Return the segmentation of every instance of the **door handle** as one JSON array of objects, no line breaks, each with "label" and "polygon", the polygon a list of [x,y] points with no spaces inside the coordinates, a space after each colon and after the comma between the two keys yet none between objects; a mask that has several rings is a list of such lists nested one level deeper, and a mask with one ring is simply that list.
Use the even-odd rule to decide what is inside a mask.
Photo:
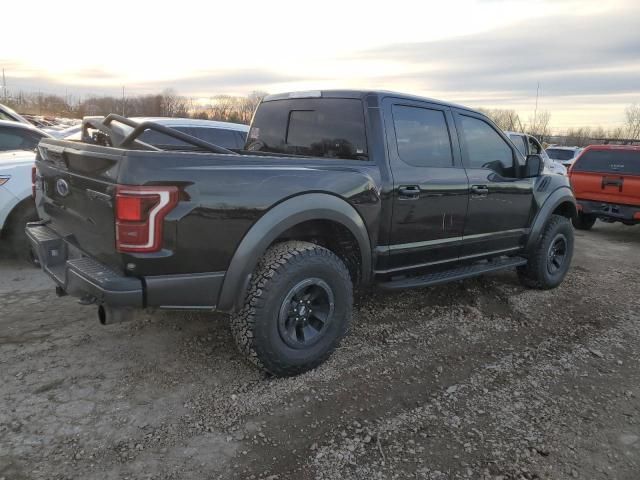
[{"label": "door handle", "polygon": [[420,195],[420,187],[417,185],[409,185],[407,186],[400,186],[398,189],[398,193],[399,199],[404,200],[415,200],[419,199]]},{"label": "door handle", "polygon": [[488,186],[484,185],[472,185],[471,188],[471,192],[473,195],[480,196],[486,196],[489,194],[489,190]]}]

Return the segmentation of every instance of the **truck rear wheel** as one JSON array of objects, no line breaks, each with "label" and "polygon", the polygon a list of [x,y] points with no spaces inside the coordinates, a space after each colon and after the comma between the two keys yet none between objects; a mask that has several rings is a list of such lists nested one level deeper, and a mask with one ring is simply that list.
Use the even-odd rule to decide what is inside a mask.
[{"label": "truck rear wheel", "polygon": [[327,359],[349,329],[353,299],[352,286],[348,270],[343,262],[331,251],[312,243],[297,241],[288,241],[271,247],[262,258],[252,278],[243,308],[231,317],[231,329],[239,349],[254,364],[276,376],[291,376],[313,369]]},{"label": "truck rear wheel", "polygon": [[543,289],[549,289],[556,288],[564,279],[569,269],[573,255],[574,243],[574,232],[567,218],[559,215],[552,215],[537,243],[530,253],[527,264],[517,269],[518,275],[522,284],[530,288]]},{"label": "truck rear wheel", "polygon": [[597,218],[595,215],[589,214],[578,213],[578,215],[573,218],[572,222],[574,227],[579,230],[590,230],[595,223]]}]

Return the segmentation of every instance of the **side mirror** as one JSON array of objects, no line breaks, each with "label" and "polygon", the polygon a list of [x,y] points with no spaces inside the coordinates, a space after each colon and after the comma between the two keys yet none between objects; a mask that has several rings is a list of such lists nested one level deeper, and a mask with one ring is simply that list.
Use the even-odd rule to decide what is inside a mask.
[{"label": "side mirror", "polygon": [[542,172],[544,168],[544,161],[542,157],[538,154],[532,154],[527,156],[523,174],[523,178],[530,178],[539,176]]}]

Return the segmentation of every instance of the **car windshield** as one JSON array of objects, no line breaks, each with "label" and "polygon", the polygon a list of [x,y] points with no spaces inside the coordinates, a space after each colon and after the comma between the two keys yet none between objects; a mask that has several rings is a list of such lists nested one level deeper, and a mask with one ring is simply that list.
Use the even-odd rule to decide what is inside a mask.
[{"label": "car windshield", "polygon": [[256,113],[247,141],[246,150],[286,154],[345,159],[367,159],[367,151],[363,107],[360,99],[315,98],[313,99],[293,99],[269,101],[261,104]]},{"label": "car windshield", "polygon": [[589,150],[582,154],[572,169],[577,172],[596,172],[616,174],[640,175],[640,150]]},{"label": "car windshield", "polygon": [[575,155],[576,151],[572,150],[550,148],[545,150],[547,154],[551,159],[556,160],[564,161],[573,159]]}]

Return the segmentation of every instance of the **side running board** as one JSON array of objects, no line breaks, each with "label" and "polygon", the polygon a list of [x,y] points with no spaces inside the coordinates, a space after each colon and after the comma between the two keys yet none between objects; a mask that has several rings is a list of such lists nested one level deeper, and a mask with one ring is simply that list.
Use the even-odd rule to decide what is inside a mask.
[{"label": "side running board", "polygon": [[385,289],[398,289],[417,288],[437,285],[454,281],[461,280],[481,275],[487,273],[521,266],[527,264],[527,259],[522,257],[510,257],[506,258],[495,259],[487,262],[467,265],[456,267],[452,269],[418,276],[407,277],[378,284],[379,287]]}]

